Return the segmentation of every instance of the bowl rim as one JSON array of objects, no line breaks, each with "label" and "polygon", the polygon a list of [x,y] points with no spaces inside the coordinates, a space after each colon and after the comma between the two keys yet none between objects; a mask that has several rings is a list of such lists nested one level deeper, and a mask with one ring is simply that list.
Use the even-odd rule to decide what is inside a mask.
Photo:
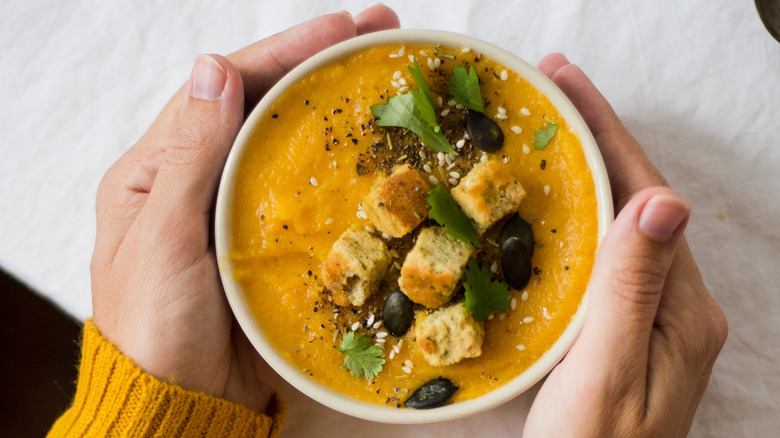
[{"label": "bowl rim", "polygon": [[439,422],[468,416],[491,409],[510,400],[530,388],[548,374],[570,349],[582,328],[590,292],[586,290],[578,309],[562,334],[538,360],[521,374],[499,387],[477,398],[428,410],[403,409],[361,401],[333,390],[311,379],[285,359],[264,336],[248,305],[240,284],[234,280],[232,264],[229,255],[232,247],[231,222],[229,212],[232,208],[236,169],[249,144],[255,127],[272,104],[287,88],[315,70],[374,46],[389,45],[440,45],[450,47],[470,48],[474,53],[480,53],[520,75],[549,99],[581,141],[585,157],[592,174],[597,199],[598,239],[600,244],[613,217],[612,197],[606,170],[596,142],[582,117],[563,92],[541,72],[515,55],[492,44],[464,35],[446,31],[414,29],[397,29],[372,33],[347,40],[323,50],[294,68],[267,92],[245,121],[228,156],[219,186],[215,214],[215,236],[218,267],[228,302],[240,326],[256,350],[280,376],[298,390],[327,407],[355,417],[378,422],[401,424],[417,424]]}]

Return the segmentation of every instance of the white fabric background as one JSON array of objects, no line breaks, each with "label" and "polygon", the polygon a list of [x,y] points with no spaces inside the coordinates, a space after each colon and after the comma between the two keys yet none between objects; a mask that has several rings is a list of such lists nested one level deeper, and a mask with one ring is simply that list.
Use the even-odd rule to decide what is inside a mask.
[{"label": "white fabric background", "polygon": [[[730,321],[730,334],[693,424],[692,437],[776,437],[780,426],[780,240],[777,229],[780,224],[780,45],[764,31],[751,0],[602,0],[494,1],[462,0],[437,3],[408,0],[387,0],[406,28],[432,28],[460,32],[497,44],[535,64],[546,52],[561,51],[588,73],[672,184],[691,201],[694,211],[687,235],[706,282]],[[356,13],[371,3],[359,1],[268,0],[135,2],[131,0],[101,1],[4,0],[0,9],[0,211],[0,265],[80,319],[91,315],[89,265],[94,238],[94,197],[101,175],[145,130],[173,92],[187,79],[194,59],[198,53],[226,53],[315,16],[343,9]],[[283,390],[291,408],[285,436],[444,436],[459,437],[519,435],[532,396],[528,393],[493,411],[454,422],[425,426],[388,426],[352,419],[323,407],[287,387]]]}]

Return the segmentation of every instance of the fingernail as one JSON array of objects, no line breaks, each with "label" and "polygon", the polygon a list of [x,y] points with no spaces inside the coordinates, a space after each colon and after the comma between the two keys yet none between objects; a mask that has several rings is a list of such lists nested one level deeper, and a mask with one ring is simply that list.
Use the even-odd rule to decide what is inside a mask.
[{"label": "fingernail", "polygon": [[352,18],[352,14],[349,12],[345,10],[341,10],[343,11],[339,11],[339,13],[343,14],[351,18]]},{"label": "fingernail", "polygon": [[227,74],[223,68],[219,65],[215,59],[207,55],[199,55],[196,59],[192,72],[191,81],[191,96],[194,98],[208,101],[217,99],[222,95],[227,79]]},{"label": "fingernail", "polygon": [[644,234],[654,240],[661,242],[665,242],[670,240],[683,222],[686,220],[690,213],[690,205],[682,198],[665,195],[659,195],[650,199],[645,205],[640,215],[638,223],[638,229]]}]

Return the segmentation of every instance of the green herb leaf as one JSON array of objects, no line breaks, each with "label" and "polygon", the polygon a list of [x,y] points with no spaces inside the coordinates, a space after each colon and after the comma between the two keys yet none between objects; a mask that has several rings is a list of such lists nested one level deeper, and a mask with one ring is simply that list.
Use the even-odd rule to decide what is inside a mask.
[{"label": "green herb leaf", "polygon": [[444,152],[458,155],[453,149],[445,137],[440,132],[436,132],[432,127],[423,120],[421,113],[416,104],[417,100],[412,93],[406,93],[389,99],[387,104],[376,104],[371,106],[371,110],[374,116],[380,118],[375,122],[379,126],[389,126],[402,127],[410,130],[421,138],[423,145],[435,152]]},{"label": "green herb leaf", "polygon": [[540,127],[534,135],[533,147],[538,150],[544,149],[555,134],[558,130],[558,126],[553,122],[548,122],[547,127]]},{"label": "green herb leaf", "polygon": [[433,219],[441,225],[445,227],[445,231],[453,237],[476,247],[481,247],[479,237],[473,227],[470,220],[462,211],[458,206],[449,192],[443,186],[439,185],[429,191],[426,202],[431,208],[428,215],[429,219]]},{"label": "green herb leaf", "polygon": [[434,129],[437,133],[440,129],[435,119],[435,111],[434,107],[433,96],[424,78],[423,73],[415,56],[414,59],[414,66],[408,66],[407,68],[418,87],[418,92],[423,94],[427,100],[430,108],[430,112],[434,115],[433,122],[436,126]]},{"label": "green herb leaf", "polygon": [[337,349],[345,355],[343,368],[349,371],[353,377],[359,377],[363,375],[369,380],[382,371],[382,366],[385,362],[384,358],[379,357],[382,353],[381,349],[372,343],[371,339],[361,334],[351,331],[344,334],[341,344]]},{"label": "green herb leaf", "polygon": [[473,258],[469,260],[465,275],[466,279],[464,283],[465,295],[464,307],[468,310],[477,321],[483,321],[489,317],[492,313],[504,313],[510,306],[510,301],[511,291],[506,283],[501,281],[492,281],[492,274],[488,267],[480,267]]},{"label": "green herb leaf", "polygon": [[444,152],[457,155],[449,142],[440,131],[440,127],[436,120],[436,113],[433,103],[433,96],[425,80],[416,58],[413,66],[408,67],[410,73],[418,86],[418,90],[413,90],[408,93],[389,98],[387,104],[376,104],[371,106],[372,114],[378,118],[376,124],[380,126],[389,126],[402,127],[410,130],[421,138],[422,144],[434,152]]},{"label": "green herb leaf", "polygon": [[475,111],[484,113],[484,109],[479,84],[479,80],[472,65],[467,75],[465,67],[461,65],[457,67],[453,71],[453,75],[449,78],[450,82],[453,86],[449,90],[455,101],[460,104]]}]

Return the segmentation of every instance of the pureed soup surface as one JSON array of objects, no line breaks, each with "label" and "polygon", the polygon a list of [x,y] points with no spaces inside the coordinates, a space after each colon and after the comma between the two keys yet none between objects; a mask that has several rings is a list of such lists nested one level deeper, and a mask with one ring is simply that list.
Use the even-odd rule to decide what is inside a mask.
[{"label": "pureed soup surface", "polygon": [[[270,342],[298,369],[329,388],[361,400],[397,407],[424,383],[443,375],[460,387],[449,402],[472,399],[506,383],[532,365],[558,339],[577,310],[589,281],[597,243],[597,210],[593,180],[578,139],[546,97],[513,72],[479,54],[465,50],[426,46],[383,46],[364,51],[311,74],[285,92],[254,130],[251,143],[238,168],[233,215],[234,246],[231,254],[235,275],[244,290],[254,314]],[[372,379],[354,377],[342,367],[344,355],[338,350],[343,334],[359,321],[358,332],[373,338],[381,330],[366,325],[367,319],[379,321],[386,292],[373,296],[359,309],[335,306],[322,286],[322,265],[335,241],[350,227],[374,229],[360,212],[361,204],[380,175],[389,173],[393,164],[410,163],[427,182],[431,174],[449,188],[434,153],[418,145],[413,149],[397,145],[410,133],[402,129],[377,127],[369,107],[416,86],[407,68],[415,54],[433,95],[441,128],[452,145],[464,137],[464,108],[450,104],[448,77],[457,65],[475,66],[487,115],[497,122],[505,136],[504,147],[486,158],[502,162],[527,192],[517,212],[531,224],[537,246],[532,258],[533,276],[525,288],[512,292],[513,309],[486,320],[482,355],[440,368],[427,364],[415,341],[413,328],[400,338],[389,335],[383,345],[384,368]],[[558,130],[543,151],[533,148],[534,133],[549,122],[557,123]],[[399,254],[389,269],[386,280],[395,286],[405,254]],[[457,151],[478,161],[483,153],[468,141]],[[495,245],[485,244],[476,259],[493,250]],[[495,118],[502,106],[508,118]],[[486,237],[496,239],[496,231],[487,230]],[[432,174],[423,170],[424,164],[432,166]]]}]

